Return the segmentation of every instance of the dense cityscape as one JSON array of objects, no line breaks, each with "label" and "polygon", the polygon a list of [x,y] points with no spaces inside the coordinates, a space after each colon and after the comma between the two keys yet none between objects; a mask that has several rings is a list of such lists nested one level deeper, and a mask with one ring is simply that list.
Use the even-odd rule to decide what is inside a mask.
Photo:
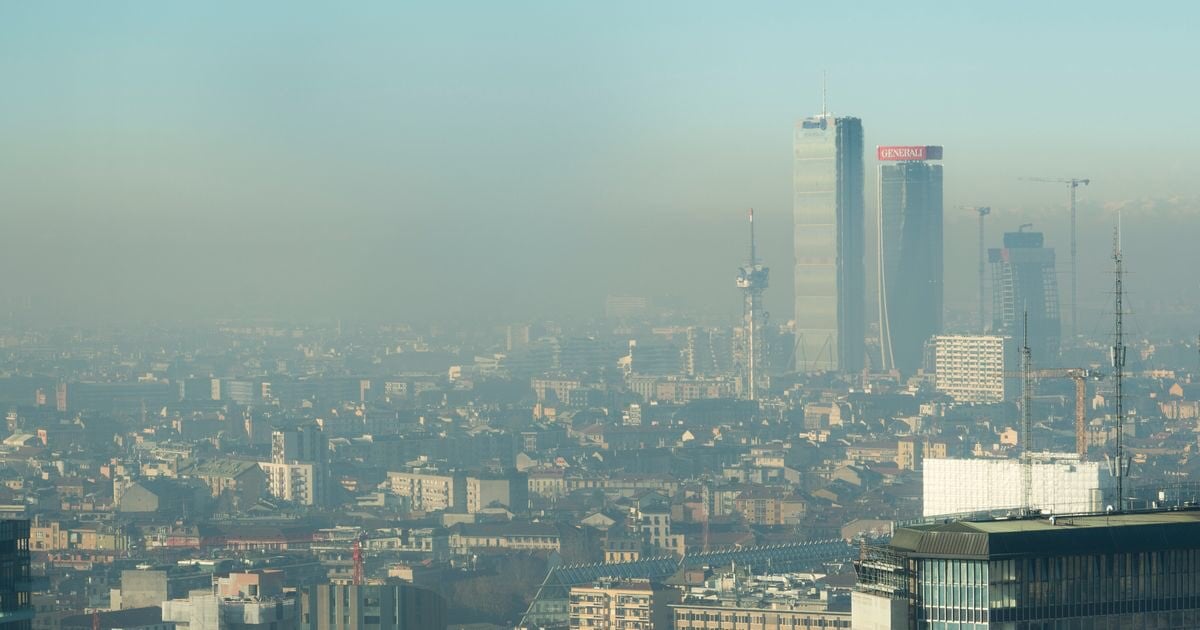
[{"label": "dense cityscape", "polygon": [[[1083,196],[1103,182],[1084,173],[1031,173],[1010,185],[1043,193],[1049,213],[1032,222],[977,193],[946,192],[969,161],[953,144],[866,144],[872,120],[847,98],[828,105],[827,77],[815,73],[810,103],[790,103],[798,115],[776,129],[792,150],[774,160],[790,175],[790,208],[724,209],[740,228],[721,234],[725,249],[676,256],[672,264],[686,270],[718,258],[724,291],[686,300],[665,280],[658,292],[579,279],[581,298],[565,311],[551,289],[499,310],[483,293],[432,306],[382,283],[370,290],[413,301],[412,313],[339,302],[336,315],[246,316],[241,304],[226,315],[145,316],[138,309],[171,301],[175,285],[113,317],[65,311],[66,300],[14,282],[0,293],[0,606],[0,630],[458,630],[618,628],[644,630],[1200,628],[1200,417],[1200,322],[1184,298],[1165,307],[1138,297],[1146,285],[1176,282],[1185,296],[1195,252],[1179,252],[1171,270],[1126,255],[1121,207],[1099,220]],[[506,253],[447,247],[446,257],[397,274],[433,274],[452,257],[469,260],[499,293],[518,295],[488,264]],[[239,261],[240,281],[271,303],[273,284]],[[695,241],[702,229],[685,221],[663,240]],[[963,295],[951,297],[950,276],[971,279]],[[970,219],[969,244],[946,226]],[[146,269],[180,264],[168,259],[144,260]],[[880,137],[913,137],[893,124]],[[548,254],[532,275],[557,264]]]}]

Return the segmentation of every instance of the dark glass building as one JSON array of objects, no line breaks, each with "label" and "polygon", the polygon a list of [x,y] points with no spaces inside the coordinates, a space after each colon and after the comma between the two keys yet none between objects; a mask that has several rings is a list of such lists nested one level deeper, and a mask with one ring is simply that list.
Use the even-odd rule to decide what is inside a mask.
[{"label": "dark glass building", "polygon": [[972,522],[960,521],[898,529],[889,545],[864,548],[857,564],[858,584],[852,600],[854,629],[984,630],[1163,628],[1200,628],[1200,510],[1085,515]]},{"label": "dark glass building", "polygon": [[336,583],[306,586],[299,592],[300,610],[299,630],[443,630],[447,627],[445,599],[433,591],[408,584],[394,582],[379,584],[358,584]]},{"label": "dark glass building", "polygon": [[878,182],[879,280],[878,293],[882,369],[895,369],[906,375],[914,374],[923,364],[925,343],[942,330],[943,310],[943,180],[941,166],[922,161],[904,161],[896,164],[880,164]]},{"label": "dark glass building", "polygon": [[34,610],[31,604],[30,563],[29,545],[30,525],[28,520],[0,520],[0,630],[28,630],[32,625]]},{"label": "dark glass building", "polygon": [[831,371],[856,372],[862,369],[865,357],[864,179],[863,132],[861,119],[823,114],[797,122],[794,134],[794,204],[795,368],[802,372]]},{"label": "dark glass building", "polygon": [[992,273],[993,299],[993,333],[1007,336],[1016,341],[1023,339],[1024,317],[1028,313],[1028,334],[1034,362],[1051,366],[1058,355],[1061,336],[1061,323],[1054,248],[1045,248],[1043,233],[1023,230],[1023,226],[1019,231],[1005,233],[1003,239],[1004,248],[988,250]]}]

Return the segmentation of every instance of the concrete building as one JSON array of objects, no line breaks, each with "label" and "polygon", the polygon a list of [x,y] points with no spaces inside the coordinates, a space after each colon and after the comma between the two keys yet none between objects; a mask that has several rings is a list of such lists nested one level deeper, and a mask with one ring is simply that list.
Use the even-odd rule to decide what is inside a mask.
[{"label": "concrete building", "polygon": [[295,630],[298,623],[296,597],[283,593],[284,575],[282,571],[269,570],[232,574],[218,579],[209,592],[194,591],[185,598],[167,600],[162,603],[162,617],[164,621],[173,622],[178,630]]},{"label": "concrete building", "polygon": [[122,570],[121,575],[120,588],[113,591],[111,595],[111,607],[117,609],[142,608],[161,605],[165,601],[172,599],[186,598],[192,590],[210,590],[212,583],[212,573],[188,567],[169,566],[164,568],[145,568]]},{"label": "concrete building", "polygon": [[684,372],[684,355],[681,347],[671,340],[655,336],[648,336],[635,340],[630,340],[629,347],[630,368],[634,374],[650,376],[657,376],[678,375]]},{"label": "concrete building", "polygon": [[952,522],[898,529],[890,544],[864,548],[856,565],[859,580],[851,603],[854,630],[963,629],[1082,628],[1091,629],[1142,628],[1200,628],[1200,516],[1198,511],[1162,511],[1066,517]]},{"label": "concrete building", "polygon": [[305,506],[318,506],[323,504],[324,498],[321,490],[325,487],[322,469],[313,463],[293,462],[289,463],[259,462],[259,466],[266,476],[268,491],[273,497]]},{"label": "concrete building", "polygon": [[176,623],[162,620],[162,609],[156,606],[152,607],[107,611],[101,611],[95,614],[84,614],[72,615],[61,618],[56,625],[56,630],[176,630]]},{"label": "concrete building", "polygon": [[[1020,459],[935,459],[924,460],[923,489],[923,516],[938,516],[1012,510],[1022,508],[1023,482]],[[1116,483],[1101,463],[1082,461],[1078,455],[1067,453],[1033,453],[1031,508],[1057,514],[1102,511],[1113,498]]]},{"label": "concrete building", "polygon": [[851,628],[850,598],[843,592],[834,592],[816,582],[812,574],[767,573],[759,575],[729,571],[707,578],[702,586],[694,586],[686,591],[680,603],[671,605],[675,630],[798,630],[818,628]]},{"label": "concrete building", "polygon": [[636,628],[640,630],[670,630],[673,626],[672,614],[670,605],[679,602],[680,591],[646,579],[602,579],[591,585],[577,586],[570,589],[568,619],[568,627],[572,629],[589,628]]},{"label": "concrete building", "polygon": [[255,462],[226,459],[216,459],[197,464],[181,471],[180,475],[201,480],[209,487],[212,498],[226,497],[236,507],[245,508],[253,505],[264,496],[267,486],[265,474]]},{"label": "concrete building", "polygon": [[797,122],[794,130],[793,195],[795,270],[795,368],[801,372],[836,371],[855,373],[863,368],[865,357],[865,254],[863,134],[862,122],[859,118],[837,117],[823,113]]},{"label": "concrete building", "polygon": [[942,147],[912,146],[908,147],[878,147],[877,156],[880,161],[878,177],[878,294],[881,364],[884,370],[894,369],[907,376],[916,373],[923,363],[925,342],[941,331],[943,315],[943,208],[942,166],[925,161],[942,159]]},{"label": "concrete building", "polygon": [[466,492],[467,483],[465,474],[445,474],[415,470],[411,472],[388,472],[388,481],[391,491],[398,496],[410,499],[414,510],[429,512],[438,511],[462,512],[466,510],[467,497]]},{"label": "concrete building", "polygon": [[918,470],[922,468],[922,464],[925,459],[936,458],[943,459],[947,458],[947,442],[922,439],[911,437],[906,437],[898,439],[897,446],[897,453],[895,461],[900,470]]},{"label": "concrete building", "polygon": [[528,488],[528,478],[524,473],[512,473],[497,476],[473,475],[466,478],[466,509],[468,514],[476,514],[493,505],[502,506],[515,513],[527,512],[529,507]]},{"label": "concrete building", "polygon": [[328,440],[321,428],[314,424],[283,430],[277,430],[272,433],[272,453],[270,462],[259,462],[266,476],[268,492],[274,497],[303,505],[320,507],[325,505],[329,491],[329,474],[328,470],[329,452]]},{"label": "concrete building", "polygon": [[1001,336],[987,335],[938,335],[933,338],[933,361],[935,388],[961,403],[996,403],[1005,401],[1005,381],[1006,359],[1005,339]]},{"label": "concrete building", "polygon": [[326,584],[307,586],[300,589],[300,630],[444,630],[447,624],[446,601],[434,592],[408,584],[396,583],[358,585],[350,584]]}]

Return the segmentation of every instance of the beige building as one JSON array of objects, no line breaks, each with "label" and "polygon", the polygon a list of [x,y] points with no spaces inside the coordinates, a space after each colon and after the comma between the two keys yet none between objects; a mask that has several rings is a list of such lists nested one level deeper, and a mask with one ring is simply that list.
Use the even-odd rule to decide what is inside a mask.
[{"label": "beige building", "polygon": [[321,505],[324,500],[320,493],[321,481],[318,476],[318,466],[312,463],[289,463],[259,462],[260,467],[266,475],[268,492],[273,497],[305,506]]},{"label": "beige building", "polygon": [[996,403],[1005,400],[1005,372],[1004,337],[991,335],[940,335],[933,338],[934,353],[935,388],[959,402],[968,403]]},{"label": "beige building", "polygon": [[625,581],[606,579],[592,585],[576,586],[571,588],[569,596],[569,626],[572,630],[591,628],[625,628],[631,630],[670,630],[672,626],[672,615],[670,605],[680,601],[680,594],[678,590],[645,580],[629,580]]},{"label": "beige building", "polygon": [[733,607],[693,604],[680,604],[671,606],[675,630],[775,630],[839,628],[851,628],[851,612],[832,612],[821,608],[800,606],[796,607],[757,608],[753,607]]},{"label": "beige building", "polygon": [[897,446],[897,455],[895,461],[900,470],[919,470],[923,459],[943,459],[947,457],[947,444],[943,442],[933,442],[910,437],[899,439]]},{"label": "beige building", "polygon": [[388,484],[394,494],[411,499],[413,509],[427,512],[442,511],[465,511],[467,501],[465,476],[457,475],[420,472],[388,472]]}]

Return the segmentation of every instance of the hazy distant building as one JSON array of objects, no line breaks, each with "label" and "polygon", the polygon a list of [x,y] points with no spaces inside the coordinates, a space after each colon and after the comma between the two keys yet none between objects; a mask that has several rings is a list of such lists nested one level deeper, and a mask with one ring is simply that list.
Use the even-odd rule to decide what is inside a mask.
[{"label": "hazy distant building", "polygon": [[627,296],[607,296],[605,303],[605,314],[608,319],[627,319],[644,316],[649,308],[649,300],[643,297]]},{"label": "hazy distant building", "polygon": [[972,403],[994,403],[1003,402],[1005,398],[1005,341],[1003,337],[990,335],[939,335],[933,338],[933,364],[935,387],[937,391],[947,394],[957,402]]},{"label": "hazy distant building", "polygon": [[1020,341],[1024,332],[1024,315],[1028,313],[1028,326],[1029,344],[1035,361],[1052,359],[1058,355],[1061,333],[1061,325],[1054,249],[1045,247],[1043,233],[1022,230],[1005,233],[1003,239],[1004,248],[988,250],[992,273],[993,299],[993,332]]},{"label": "hazy distant building", "polygon": [[688,376],[712,376],[729,374],[733,367],[733,341],[727,329],[710,329],[690,326],[687,330],[686,345],[684,351],[685,371]]},{"label": "hazy distant building", "polygon": [[[924,460],[923,487],[923,516],[935,516],[1021,509],[1023,501],[1022,469],[1019,459],[931,459]],[[1082,461],[1078,455],[1066,453],[1033,453],[1031,508],[1055,513],[1075,513],[1104,510],[1106,500],[1112,501],[1114,482],[1106,467],[1099,462]]]},{"label": "hazy distant building", "polygon": [[274,497],[307,506],[323,506],[327,500],[329,489],[328,459],[329,455],[328,441],[321,428],[314,424],[285,430],[275,430],[272,435],[272,458],[270,462],[260,462],[260,466],[266,475],[268,492]]},{"label": "hazy distant building", "polygon": [[878,298],[882,367],[910,375],[922,367],[924,343],[941,331],[943,312],[943,187],[942,166],[924,160],[941,159],[941,147],[878,147],[877,154],[881,162],[878,175]]},{"label": "hazy distant building", "polygon": [[794,362],[798,372],[831,371],[856,372],[863,368],[865,348],[864,190],[863,129],[860,119],[822,114],[797,122],[794,133],[794,175],[795,329],[796,337]]},{"label": "hazy distant building", "polygon": [[661,376],[682,374],[684,366],[684,354],[681,348],[673,341],[657,337],[645,337],[640,339],[629,341],[629,349],[630,365],[633,373],[641,375]]}]

